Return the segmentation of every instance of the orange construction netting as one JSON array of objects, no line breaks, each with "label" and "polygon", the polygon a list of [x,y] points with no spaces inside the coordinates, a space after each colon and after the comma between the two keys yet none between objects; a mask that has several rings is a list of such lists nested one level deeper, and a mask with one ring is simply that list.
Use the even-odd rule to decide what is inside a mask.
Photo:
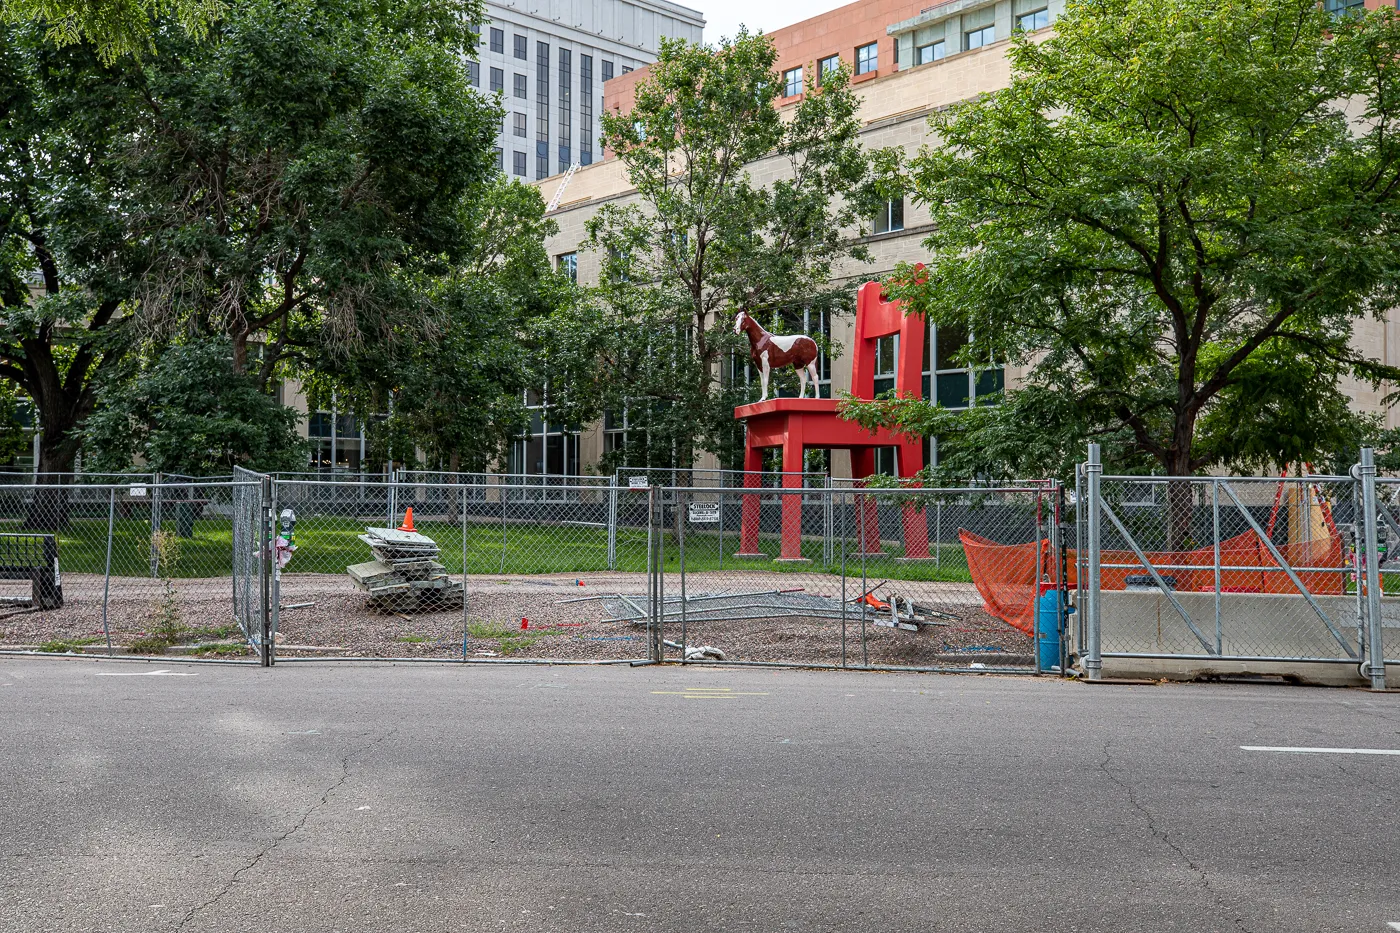
[{"label": "orange construction netting", "polygon": [[[1041,550],[1042,572],[1057,581],[1060,567],[1053,557],[1048,540],[1012,545],[1001,545],[961,528],[959,532],[972,580],[984,602],[985,611],[1029,635],[1034,635],[1037,593],[1035,577],[1037,547]],[[1221,567],[1242,568],[1221,571],[1221,592],[1252,593],[1294,593],[1298,592],[1286,573],[1252,568],[1275,568],[1279,565],[1253,531],[1220,541]],[[1174,578],[1176,591],[1214,592],[1213,546],[1185,551],[1144,552],[1162,576]],[[1342,568],[1346,559],[1342,540],[1332,528],[1324,526],[1320,535],[1276,546],[1286,562],[1293,568]],[[1102,550],[1102,565],[1134,565],[1130,567],[1103,567],[1100,573],[1102,590],[1125,590],[1128,576],[1148,574],[1132,550]],[[1342,595],[1345,591],[1345,575],[1341,570],[1297,570],[1298,577],[1312,595]],[[1067,587],[1076,587],[1076,551],[1067,550]],[[1161,569],[1166,567],[1202,569]]]}]

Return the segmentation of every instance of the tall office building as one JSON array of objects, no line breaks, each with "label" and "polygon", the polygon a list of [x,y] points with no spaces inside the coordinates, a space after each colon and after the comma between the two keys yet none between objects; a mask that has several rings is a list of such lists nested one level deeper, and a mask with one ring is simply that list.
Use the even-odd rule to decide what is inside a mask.
[{"label": "tall office building", "polygon": [[574,161],[585,166],[601,160],[600,129],[604,82],[654,61],[664,37],[700,42],[705,19],[699,12],[664,0],[487,0],[477,60],[471,67],[472,80],[484,93],[501,93],[505,111],[496,146],[497,168],[521,179],[541,179],[566,171]]}]

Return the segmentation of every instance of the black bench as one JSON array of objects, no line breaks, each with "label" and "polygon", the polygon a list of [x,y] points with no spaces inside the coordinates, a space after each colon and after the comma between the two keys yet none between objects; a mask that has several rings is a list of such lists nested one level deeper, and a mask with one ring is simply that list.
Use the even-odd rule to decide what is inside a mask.
[{"label": "black bench", "polygon": [[63,600],[56,537],[48,534],[0,534],[0,580],[30,580],[32,587],[32,604],[40,609],[55,609],[63,607]]}]

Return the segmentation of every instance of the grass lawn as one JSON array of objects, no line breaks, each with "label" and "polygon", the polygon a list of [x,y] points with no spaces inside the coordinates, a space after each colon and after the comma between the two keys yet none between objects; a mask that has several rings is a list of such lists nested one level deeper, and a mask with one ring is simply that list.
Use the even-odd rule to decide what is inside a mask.
[{"label": "grass lawn", "polygon": [[[491,524],[472,524],[466,530],[467,570],[474,574],[530,574],[602,572],[608,570],[606,528],[570,525]],[[804,539],[801,551],[810,564],[773,564],[779,552],[778,535],[762,535],[759,547],[769,558],[734,558],[739,539],[737,531],[699,532],[687,531],[685,563],[688,571],[762,570],[788,572],[839,572],[842,542],[836,541],[831,565],[822,563],[823,541]],[[298,522],[295,532],[296,552],[284,573],[344,573],[346,566],[372,559],[368,547],[357,538],[364,530],[365,519],[309,517]],[[178,578],[220,577],[232,574],[232,530],[228,519],[195,521],[193,538],[178,538],[178,552],[171,576]],[[970,581],[965,555],[958,544],[938,545],[938,560],[907,564],[895,562],[902,552],[897,545],[886,545],[887,556],[865,559],[866,575],[913,581]],[[103,573],[106,556],[106,519],[75,519],[58,537],[61,570],[70,573]],[[150,524],[137,520],[118,520],[113,527],[112,568],[113,576],[150,576]],[[426,519],[417,522],[418,530],[438,543],[449,574],[462,571],[463,532],[460,524]],[[646,530],[620,527],[617,537],[617,571],[644,572],[646,568]],[[665,570],[678,573],[681,555],[673,534],[667,532]],[[861,566],[853,538],[846,542],[846,572],[857,575]]]}]

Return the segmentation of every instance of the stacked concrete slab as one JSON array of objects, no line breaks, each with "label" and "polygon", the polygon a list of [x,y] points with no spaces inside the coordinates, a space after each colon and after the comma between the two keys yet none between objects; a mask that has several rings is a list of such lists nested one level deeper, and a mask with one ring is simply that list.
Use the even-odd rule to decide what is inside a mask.
[{"label": "stacked concrete slab", "polygon": [[346,567],[354,584],[369,596],[368,606],[386,611],[430,610],[461,606],[463,584],[450,579],[443,564],[439,562],[440,550],[434,541],[421,533],[396,529],[368,527],[359,538],[369,546],[374,560]]}]

